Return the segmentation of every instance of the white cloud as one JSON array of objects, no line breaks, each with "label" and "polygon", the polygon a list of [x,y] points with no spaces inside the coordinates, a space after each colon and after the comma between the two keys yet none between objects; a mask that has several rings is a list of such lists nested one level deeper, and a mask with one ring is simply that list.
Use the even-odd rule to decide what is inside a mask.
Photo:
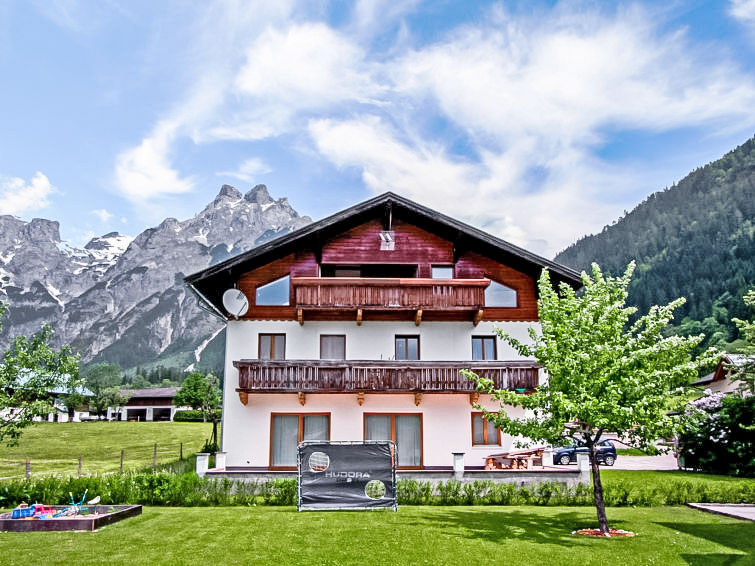
[{"label": "white cloud", "polygon": [[115,174],[117,186],[126,198],[135,203],[142,203],[169,194],[178,194],[192,191],[194,183],[191,178],[182,178],[177,170],[172,167],[169,160],[171,145],[176,136],[177,124],[168,122],[160,122],[149,137],[144,138],[139,145],[122,153],[117,157]]},{"label": "white cloud", "polygon": [[236,171],[228,171],[216,173],[220,176],[230,176],[245,181],[250,182],[254,181],[255,177],[263,174],[270,173],[272,170],[262,159],[254,157],[246,160],[241,163]]},{"label": "white cloud", "polygon": [[42,172],[36,172],[29,182],[19,177],[0,177],[0,214],[21,215],[31,213],[49,206],[49,196],[58,191]]},{"label": "white cloud", "polygon": [[112,213],[105,209],[95,209],[89,212],[93,214],[99,218],[102,223],[106,222],[113,217]]},{"label": "white cloud", "polygon": [[729,13],[735,18],[750,26],[755,24],[755,0],[731,0],[729,9]]},{"label": "white cloud", "polygon": [[[693,44],[683,31],[663,31],[653,15],[637,7],[609,15],[592,11],[580,13],[558,9],[535,17],[512,16],[497,8],[486,23],[454,29],[442,40],[386,62],[380,70],[392,80],[391,127],[375,117],[312,119],[309,130],[319,152],[338,166],[361,169],[364,183],[378,193],[391,188],[542,253],[552,254],[586,232],[596,231],[647,195],[632,193],[646,181],[628,166],[611,166],[594,156],[613,130],[663,132],[685,127],[703,127],[711,133],[755,125],[755,81],[716,52]],[[417,136],[424,116],[439,116],[455,125],[471,150],[463,160],[441,145],[432,131]],[[542,178],[537,183],[530,180],[533,170]]]}]

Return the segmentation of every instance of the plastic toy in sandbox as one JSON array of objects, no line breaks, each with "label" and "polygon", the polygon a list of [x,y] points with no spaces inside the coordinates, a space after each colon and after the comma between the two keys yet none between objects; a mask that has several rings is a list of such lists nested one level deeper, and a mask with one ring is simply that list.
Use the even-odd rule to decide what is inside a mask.
[{"label": "plastic toy in sandbox", "polygon": [[100,496],[95,497],[84,505],[86,498],[86,490],[78,503],[70,492],[71,504],[66,506],[50,506],[37,503],[30,506],[24,503],[19,505],[9,513],[0,513],[0,531],[49,531],[72,530],[95,530],[100,527],[133,516],[141,514],[143,508],[139,505],[100,505]]}]

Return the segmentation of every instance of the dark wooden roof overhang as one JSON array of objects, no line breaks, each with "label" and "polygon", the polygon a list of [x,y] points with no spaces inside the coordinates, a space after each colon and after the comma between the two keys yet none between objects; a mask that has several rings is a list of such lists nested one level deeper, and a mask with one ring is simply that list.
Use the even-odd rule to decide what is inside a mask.
[{"label": "dark wooden roof overhang", "polygon": [[542,269],[547,268],[555,285],[564,282],[576,289],[582,286],[580,274],[572,269],[528,251],[460,221],[437,212],[391,192],[387,192],[249,250],[225,261],[183,278],[185,283],[209,308],[214,314],[227,319],[222,304],[222,295],[225,290],[234,287],[242,274],[297,251],[311,250],[320,262],[322,247],[324,243],[350,229],[378,218],[387,228],[397,219],[405,221],[452,242],[454,246],[454,261],[466,251],[474,251],[531,276],[537,279]]}]

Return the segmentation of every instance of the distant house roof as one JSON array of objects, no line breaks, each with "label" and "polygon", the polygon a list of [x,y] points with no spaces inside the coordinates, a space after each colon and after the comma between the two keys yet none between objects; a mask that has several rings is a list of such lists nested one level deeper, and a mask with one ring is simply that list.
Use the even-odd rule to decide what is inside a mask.
[{"label": "distant house roof", "polygon": [[121,393],[124,394],[129,395],[131,399],[146,398],[174,398],[180,388],[171,387],[169,388],[158,388],[136,389],[121,389]]},{"label": "distant house roof", "polygon": [[754,363],[755,361],[746,355],[740,354],[724,354],[719,361],[715,371],[690,384],[694,386],[700,386],[723,380],[731,377],[734,372],[731,367],[742,368],[749,363]]},{"label": "distant house roof", "polygon": [[333,237],[371,220],[392,218],[406,221],[453,242],[458,248],[473,250],[537,278],[543,268],[548,268],[555,284],[565,282],[577,289],[582,286],[581,276],[577,271],[528,251],[453,218],[444,215],[391,192],[387,192],[271,241],[184,278],[186,284],[219,315],[226,318],[222,303],[222,293],[234,285],[242,274],[300,249],[317,249]]}]

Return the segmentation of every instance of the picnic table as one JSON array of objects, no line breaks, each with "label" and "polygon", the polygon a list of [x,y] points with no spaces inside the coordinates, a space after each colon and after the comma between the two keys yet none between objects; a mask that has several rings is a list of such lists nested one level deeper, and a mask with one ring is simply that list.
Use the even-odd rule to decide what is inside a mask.
[{"label": "picnic table", "polygon": [[506,452],[488,455],[486,458],[485,470],[528,469],[535,467],[542,467],[542,458],[544,447],[530,449]]}]

